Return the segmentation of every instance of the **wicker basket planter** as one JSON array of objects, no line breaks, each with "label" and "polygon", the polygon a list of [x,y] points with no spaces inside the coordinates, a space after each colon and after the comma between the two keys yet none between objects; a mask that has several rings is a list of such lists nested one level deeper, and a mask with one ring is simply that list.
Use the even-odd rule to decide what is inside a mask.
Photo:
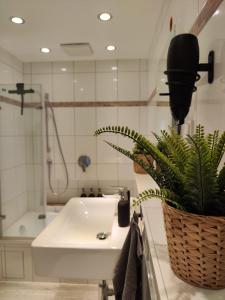
[{"label": "wicker basket planter", "polygon": [[220,289],[225,288],[225,217],[214,217],[197,215],[181,211],[172,207],[167,204],[163,204],[163,208],[165,227],[166,231],[171,268],[177,276],[184,281],[195,286],[212,289]]},{"label": "wicker basket planter", "polygon": [[[138,174],[147,174],[143,168],[138,164],[134,162],[133,166],[134,168],[134,172]],[[138,154],[138,158],[143,160],[144,162],[149,163],[149,160],[153,165],[153,158],[149,155],[148,154],[146,158],[146,155],[142,154]]]}]

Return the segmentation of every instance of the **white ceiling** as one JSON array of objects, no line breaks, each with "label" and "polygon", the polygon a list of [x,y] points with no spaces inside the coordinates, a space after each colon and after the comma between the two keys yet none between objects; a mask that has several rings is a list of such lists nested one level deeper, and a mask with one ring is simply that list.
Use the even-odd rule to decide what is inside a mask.
[{"label": "white ceiling", "polygon": [[[0,46],[8,51],[22,61],[55,61],[60,60],[83,59],[147,58],[149,54],[149,50],[152,38],[163,0],[0,0]],[[71,57],[66,55],[60,47],[60,43],[73,43],[76,42],[90,42],[94,53],[91,57]],[[97,20],[97,15],[103,11],[109,11],[113,16],[112,21],[104,23]],[[12,24],[9,20],[9,16],[21,16],[27,21],[22,25],[18,25]],[[114,53],[110,53],[105,50],[106,44],[114,44],[118,47]],[[40,47],[48,47],[52,49],[51,54],[45,55],[39,52]]]}]

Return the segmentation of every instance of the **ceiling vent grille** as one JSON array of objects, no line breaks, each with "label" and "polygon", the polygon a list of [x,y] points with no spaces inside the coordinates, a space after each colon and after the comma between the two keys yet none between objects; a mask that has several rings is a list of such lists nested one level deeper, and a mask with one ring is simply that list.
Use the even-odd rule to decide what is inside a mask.
[{"label": "ceiling vent grille", "polygon": [[61,47],[66,54],[70,56],[89,56],[93,54],[93,51],[89,43],[63,43],[65,44],[60,44]]}]

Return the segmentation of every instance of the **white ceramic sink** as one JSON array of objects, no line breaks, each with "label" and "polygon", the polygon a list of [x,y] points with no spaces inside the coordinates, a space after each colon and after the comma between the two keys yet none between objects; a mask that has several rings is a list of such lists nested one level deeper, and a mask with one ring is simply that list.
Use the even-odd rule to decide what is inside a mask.
[{"label": "white ceramic sink", "polygon": [[[115,214],[117,209],[118,197],[99,198],[72,198],[65,206],[52,223],[47,226],[32,243],[32,248],[36,275],[61,278],[80,279],[112,279],[114,267],[125,239],[128,231],[128,227],[124,228],[119,227],[117,217]],[[96,236],[100,232],[104,232],[110,235],[104,240],[97,239]]]}]

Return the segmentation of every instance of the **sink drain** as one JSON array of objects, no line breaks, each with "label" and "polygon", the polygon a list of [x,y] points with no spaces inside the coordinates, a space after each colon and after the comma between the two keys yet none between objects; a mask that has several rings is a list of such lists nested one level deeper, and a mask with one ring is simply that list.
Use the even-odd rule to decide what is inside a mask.
[{"label": "sink drain", "polygon": [[97,234],[96,237],[96,238],[100,240],[104,240],[108,237],[109,233],[107,233],[101,232]]}]

